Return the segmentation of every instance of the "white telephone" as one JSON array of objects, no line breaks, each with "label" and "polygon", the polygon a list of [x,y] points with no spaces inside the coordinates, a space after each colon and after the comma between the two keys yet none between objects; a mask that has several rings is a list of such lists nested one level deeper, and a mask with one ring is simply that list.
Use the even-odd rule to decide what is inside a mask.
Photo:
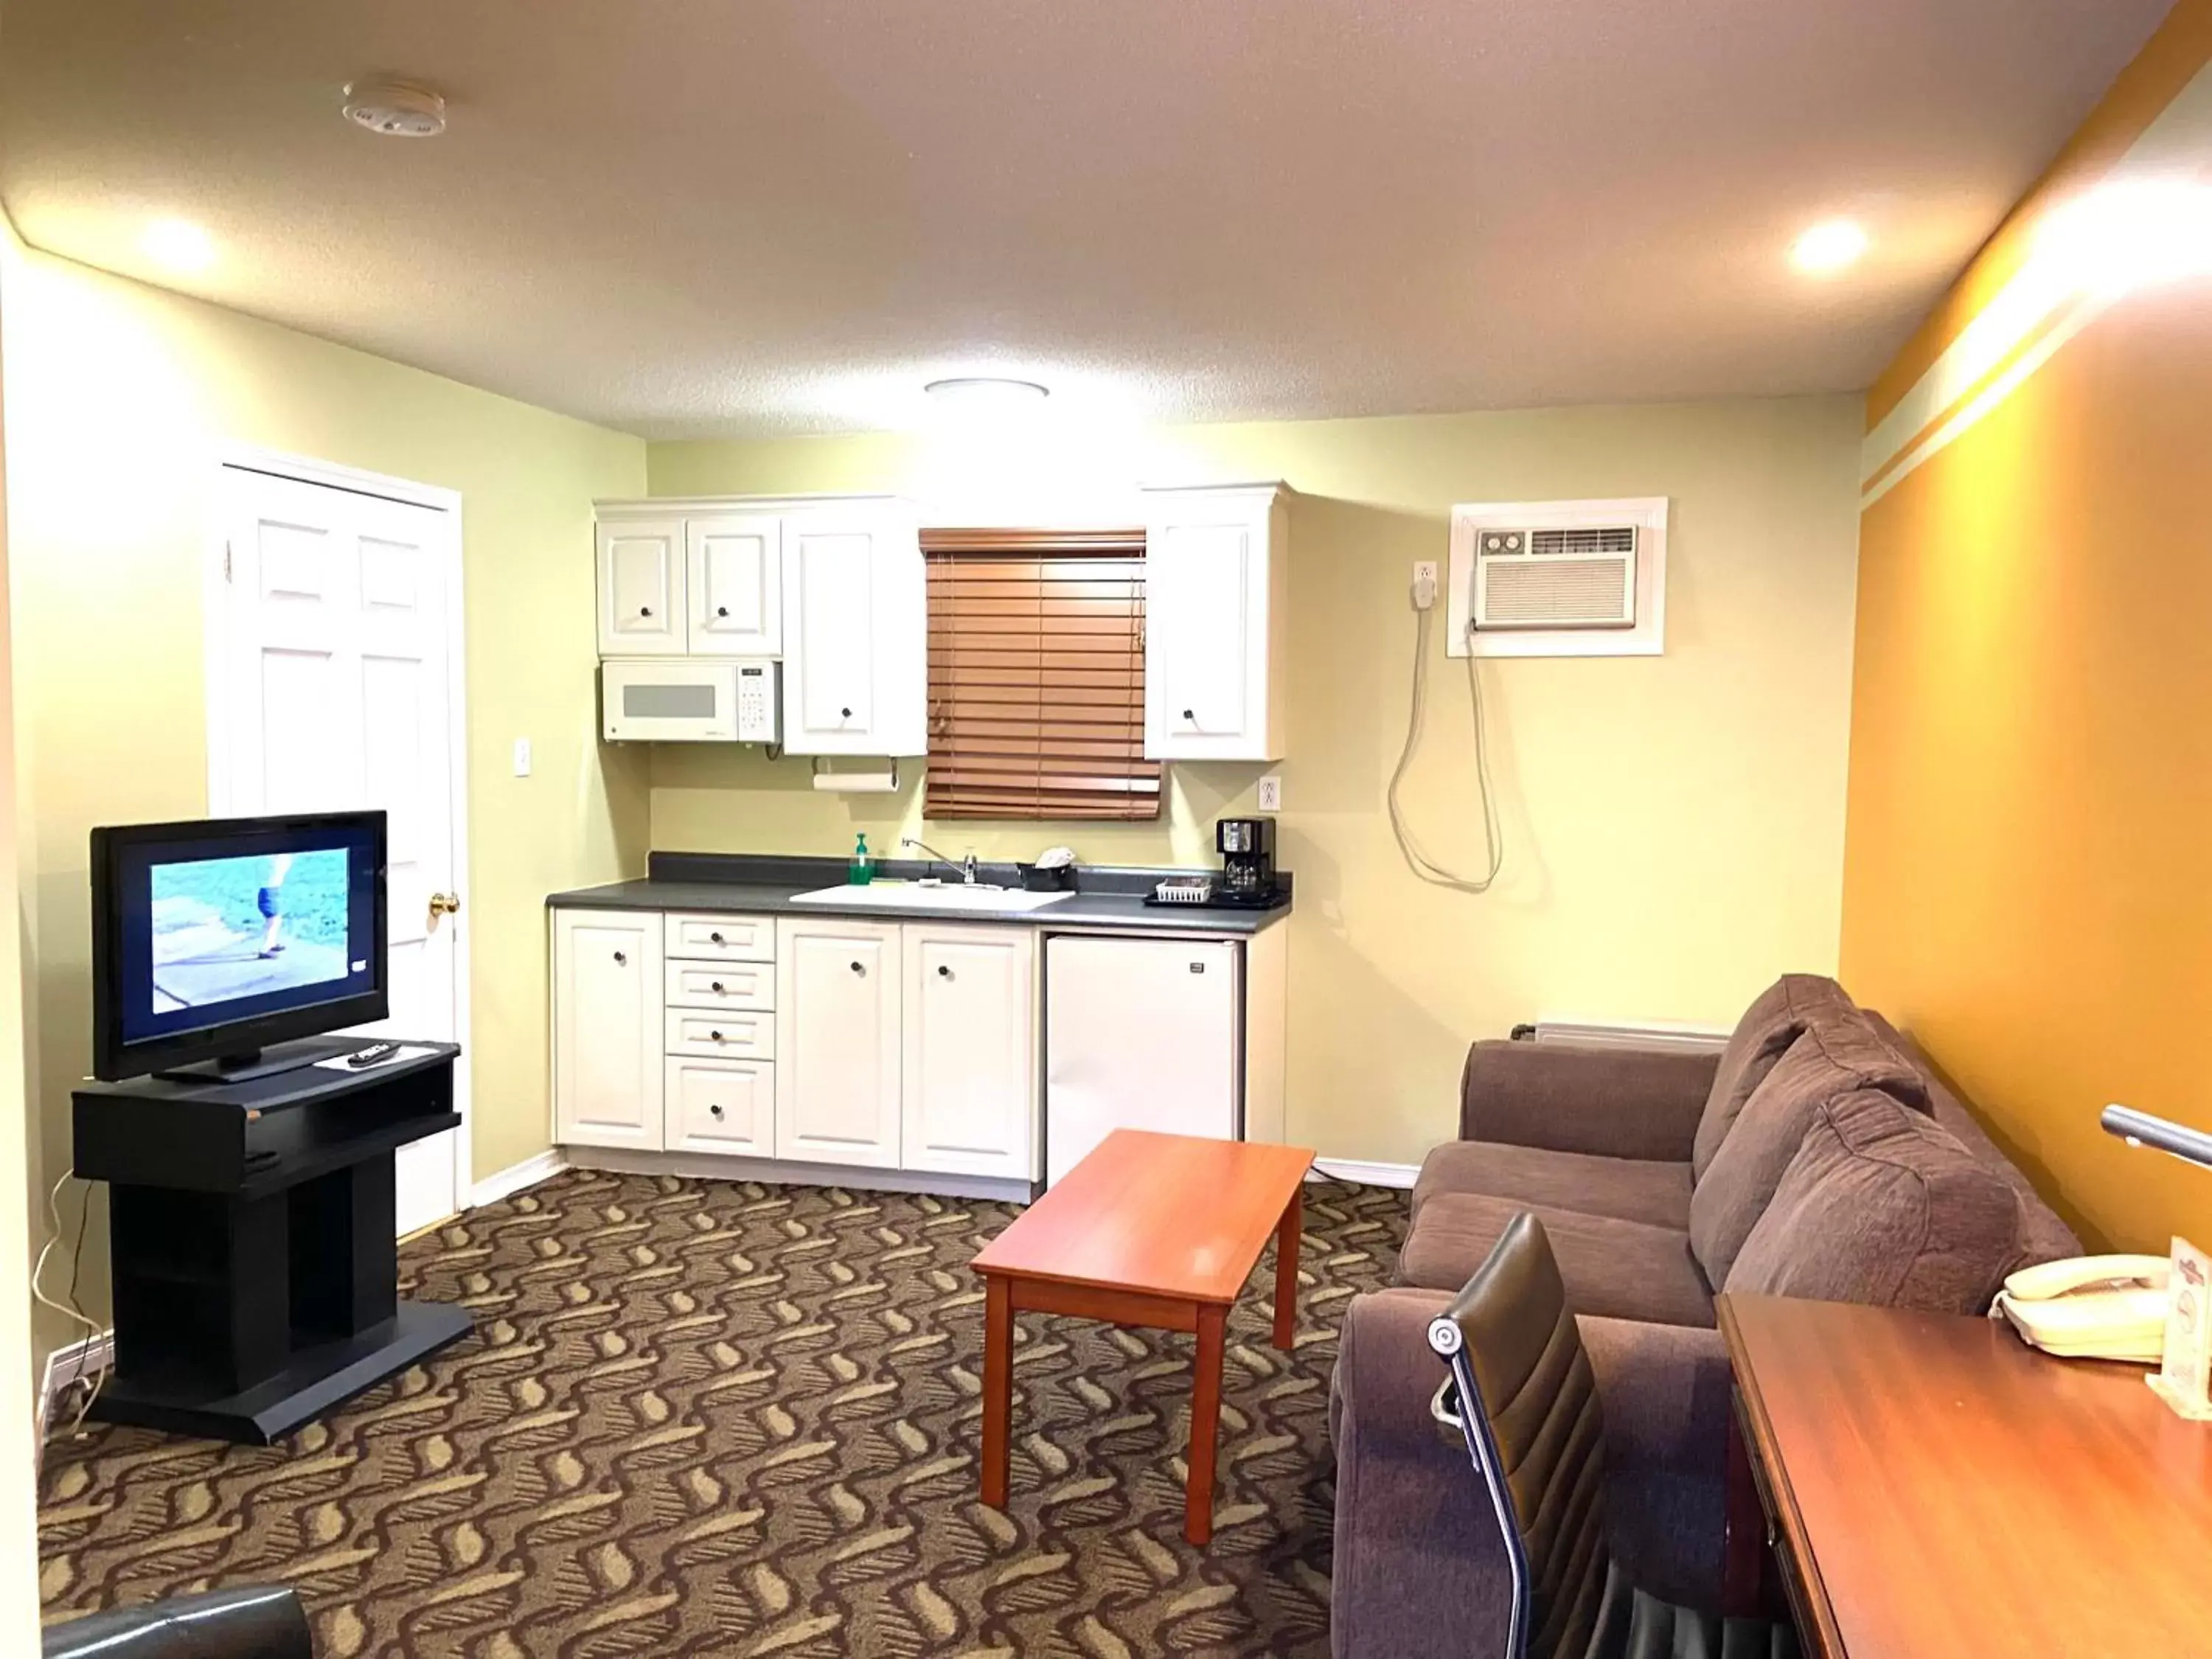
[{"label": "white telephone", "polygon": [[2008,1277],[1991,1308],[1991,1317],[2004,1317],[2027,1343],[2053,1354],[2157,1364],[2162,1357],[2167,1311],[2168,1259],[2148,1255],[2109,1255],[2060,1261],[2022,1269]]}]

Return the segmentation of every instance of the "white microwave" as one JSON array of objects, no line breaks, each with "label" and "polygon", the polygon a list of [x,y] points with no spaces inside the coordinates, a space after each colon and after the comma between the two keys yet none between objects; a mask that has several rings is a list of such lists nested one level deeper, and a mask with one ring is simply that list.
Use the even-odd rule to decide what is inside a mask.
[{"label": "white microwave", "polygon": [[661,658],[605,660],[601,666],[603,734],[608,741],[745,742],[775,744],[780,738],[780,663],[771,659],[702,659]]}]

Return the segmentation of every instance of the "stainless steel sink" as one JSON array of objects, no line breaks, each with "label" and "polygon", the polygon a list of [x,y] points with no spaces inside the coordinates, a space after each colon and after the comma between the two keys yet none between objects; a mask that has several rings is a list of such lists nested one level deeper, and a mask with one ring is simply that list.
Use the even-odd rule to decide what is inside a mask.
[{"label": "stainless steel sink", "polygon": [[793,895],[792,903],[837,907],[888,908],[1000,914],[1020,914],[1034,911],[1074,896],[1067,891],[1039,892],[987,885],[930,884],[879,881],[865,885],[839,885]]}]

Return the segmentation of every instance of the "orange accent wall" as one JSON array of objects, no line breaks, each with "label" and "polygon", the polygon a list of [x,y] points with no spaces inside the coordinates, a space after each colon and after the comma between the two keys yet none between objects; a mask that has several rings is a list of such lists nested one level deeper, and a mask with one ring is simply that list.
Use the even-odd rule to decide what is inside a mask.
[{"label": "orange accent wall", "polygon": [[[2039,1185],[2093,1241],[2160,1251],[2177,1231],[2212,1245],[2212,1175],[2103,1135],[2096,1118],[2111,1100],[2212,1129],[2212,281],[2126,298],[2097,319],[1984,419],[1863,514],[1841,962],[1852,993],[1911,1028]],[[2184,0],[2140,61],[2114,88],[2136,131],[2157,112],[2133,106],[2154,80],[2169,100],[2212,55],[2212,4]],[[2118,154],[2100,142],[2096,173]],[[2106,109],[2083,131],[2110,128]],[[1911,352],[1895,373],[1911,384]]]},{"label": "orange accent wall", "polygon": [[1875,382],[1868,397],[1869,430],[1890,412],[1960,331],[2017,271],[2023,262],[2035,227],[2048,213],[2106,173],[2171,102],[2212,55],[2212,0],[2179,0],[2167,18],[2033,187],[1971,262],[1961,277]]}]

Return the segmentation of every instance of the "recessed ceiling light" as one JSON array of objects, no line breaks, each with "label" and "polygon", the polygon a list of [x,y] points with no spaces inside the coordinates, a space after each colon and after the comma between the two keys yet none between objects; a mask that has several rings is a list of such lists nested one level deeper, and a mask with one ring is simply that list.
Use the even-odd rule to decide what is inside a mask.
[{"label": "recessed ceiling light", "polygon": [[154,260],[169,270],[188,273],[206,270],[216,259],[216,246],[206,231],[197,224],[178,218],[161,218],[149,224],[141,236],[141,247]]},{"label": "recessed ceiling light", "polygon": [[942,402],[967,408],[1000,410],[1031,405],[1049,397],[1048,389],[1041,384],[1017,379],[996,377],[953,377],[930,381],[924,387],[925,393]]},{"label": "recessed ceiling light", "polygon": [[367,79],[349,83],[344,89],[343,115],[367,131],[381,136],[411,138],[434,137],[444,131],[447,125],[444,98],[435,92],[405,82],[380,79]]},{"label": "recessed ceiling light", "polygon": [[1854,220],[1838,218],[1817,223],[1801,235],[1791,249],[1790,262],[1801,271],[1813,275],[1828,275],[1841,271],[1856,262],[1867,251],[1870,240],[1865,229]]}]

